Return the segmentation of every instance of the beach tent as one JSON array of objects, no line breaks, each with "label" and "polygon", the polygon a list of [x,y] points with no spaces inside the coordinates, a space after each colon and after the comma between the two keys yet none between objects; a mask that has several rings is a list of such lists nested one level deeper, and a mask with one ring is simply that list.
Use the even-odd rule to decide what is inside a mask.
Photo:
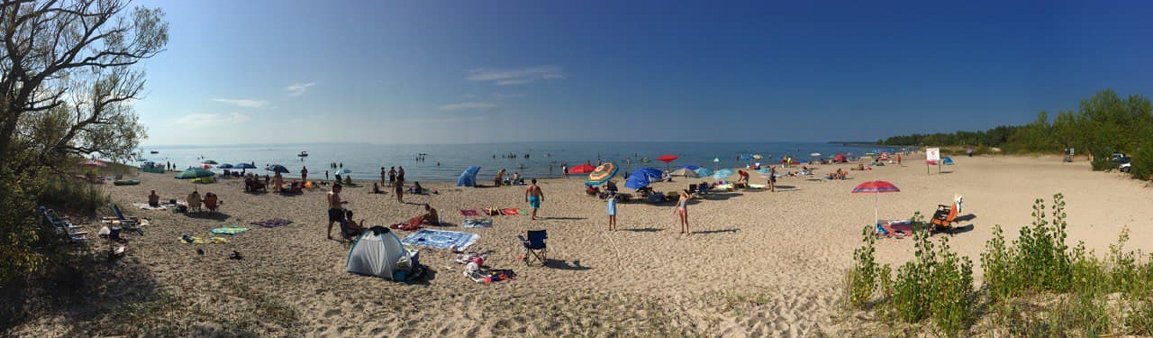
[{"label": "beach tent", "polygon": [[846,156],[843,154],[836,154],[834,157],[834,162],[837,163],[846,163],[847,161]]},{"label": "beach tent", "polygon": [[409,254],[402,244],[400,239],[391,231],[387,227],[375,226],[362,233],[350,249],[346,266],[348,272],[364,275],[375,276],[395,281],[394,276],[400,277],[396,272],[409,270],[401,267],[400,260],[409,258]]},{"label": "beach tent", "polygon": [[480,170],[480,166],[471,166],[462,172],[457,181],[457,185],[458,187],[462,186],[473,187],[476,185],[476,176]]},{"label": "beach tent", "polygon": [[695,172],[701,177],[705,177],[710,176],[714,173],[711,169],[705,168],[702,167],[695,170]]},{"label": "beach tent", "polygon": [[942,164],[947,165],[953,165],[954,163],[953,159],[951,157],[947,156],[942,159]]},{"label": "beach tent", "polygon": [[684,177],[697,178],[701,176],[696,172],[687,168],[681,168],[670,173],[670,175],[675,176],[680,176]]},{"label": "beach tent", "polygon": [[180,179],[191,179],[205,177],[210,177],[216,174],[212,172],[201,168],[190,168],[178,174],[175,178]]},{"label": "beach tent", "polygon": [[721,169],[719,170],[718,170],[714,173],[713,178],[717,180],[723,180],[734,174],[734,172],[730,169]]}]

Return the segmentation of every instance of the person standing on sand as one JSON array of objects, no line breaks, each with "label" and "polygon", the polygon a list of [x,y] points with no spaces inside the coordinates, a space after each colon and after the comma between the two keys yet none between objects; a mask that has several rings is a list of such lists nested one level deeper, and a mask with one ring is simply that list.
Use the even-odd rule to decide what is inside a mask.
[{"label": "person standing on sand", "polygon": [[775,192],[776,175],[775,166],[770,168],[768,181],[768,185],[770,192]]},{"label": "person standing on sand", "polygon": [[531,220],[537,220],[537,215],[538,209],[540,208],[540,204],[543,200],[544,196],[543,192],[537,184],[537,180],[535,178],[531,180],[531,185],[527,188],[526,193],[526,200],[529,204],[532,209],[531,216]]},{"label": "person standing on sand", "polygon": [[394,194],[396,195],[398,202],[403,203],[403,199],[404,187],[403,181],[398,180],[394,185]]},{"label": "person standing on sand", "polygon": [[568,178],[568,170],[567,163],[562,163],[560,168],[562,172],[562,174],[564,178]]},{"label": "person standing on sand", "polygon": [[302,166],[301,174],[302,180],[302,182],[307,182],[307,177],[308,171],[306,167],[307,166]]},{"label": "person standing on sand", "polygon": [[404,169],[401,165],[399,168],[398,166],[397,178],[397,182],[401,183],[402,185],[405,180],[405,171]]},{"label": "person standing on sand", "polygon": [[326,196],[329,208],[328,211],[328,215],[327,238],[331,240],[332,238],[331,233],[332,227],[334,222],[344,222],[345,218],[344,205],[348,203],[347,201],[342,201],[339,194],[342,190],[341,184],[337,183],[333,185],[332,189]]},{"label": "person standing on sand", "polygon": [[388,181],[386,180],[387,176],[387,172],[384,167],[381,167],[380,170],[380,179],[381,177],[380,185],[385,185]]},{"label": "person standing on sand", "polygon": [[610,193],[607,204],[607,208],[609,220],[609,231],[615,231],[616,229],[617,200],[615,193]]},{"label": "person standing on sand", "polygon": [[327,169],[325,172],[325,179],[326,181],[330,179],[329,171]]},{"label": "person standing on sand", "polygon": [[679,216],[681,228],[681,234],[689,234],[688,226],[689,227],[688,221],[687,206],[687,202],[689,198],[689,194],[687,190],[682,190],[675,210],[673,212]]},{"label": "person standing on sand", "polygon": [[388,178],[389,186],[395,186],[397,171],[396,173],[395,167],[390,167],[390,169],[388,172]]}]

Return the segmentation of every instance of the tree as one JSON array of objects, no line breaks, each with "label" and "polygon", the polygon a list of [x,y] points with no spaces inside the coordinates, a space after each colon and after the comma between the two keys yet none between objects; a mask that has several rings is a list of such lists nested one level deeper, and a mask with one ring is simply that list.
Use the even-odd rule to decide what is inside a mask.
[{"label": "tree", "polygon": [[[144,86],[144,72],[135,65],[162,52],[168,40],[168,27],[160,10],[140,7],[129,9],[127,0],[4,0],[0,5],[0,130],[0,177],[5,183],[0,189],[0,210],[5,210],[4,216],[33,214],[29,202],[43,178],[32,180],[27,172],[55,172],[76,162],[65,161],[91,155],[112,159],[127,159],[145,134],[131,105],[138,98]],[[0,224],[0,251],[7,257],[27,258],[31,254],[29,242],[24,235],[35,227],[35,220],[26,217],[3,218]],[[35,260],[6,259],[0,277],[10,276],[13,271],[26,271],[35,266]]]}]

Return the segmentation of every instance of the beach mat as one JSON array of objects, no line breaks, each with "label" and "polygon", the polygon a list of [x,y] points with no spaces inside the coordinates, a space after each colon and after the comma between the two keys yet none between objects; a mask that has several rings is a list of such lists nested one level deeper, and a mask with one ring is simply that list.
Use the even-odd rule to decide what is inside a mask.
[{"label": "beach mat", "polygon": [[132,203],[133,206],[143,210],[166,210],[167,207],[165,205],[161,205],[157,207],[153,207],[149,205],[146,203]]},{"label": "beach mat", "polygon": [[265,220],[259,221],[255,221],[248,223],[251,225],[255,225],[270,228],[288,225],[294,223],[290,220],[277,218]]},{"label": "beach mat", "polygon": [[480,212],[474,209],[460,209],[460,212],[462,216],[467,217],[473,217],[480,216]]},{"label": "beach mat", "polygon": [[492,219],[473,219],[467,218],[463,220],[462,226],[466,228],[487,228],[492,227],[493,223]]},{"label": "beach mat", "polygon": [[461,232],[429,229],[423,229],[411,234],[403,239],[402,243],[408,245],[427,247],[435,249],[445,249],[464,250],[479,239],[479,235],[465,232]]},{"label": "beach mat", "polygon": [[219,234],[234,235],[239,234],[249,230],[248,228],[238,227],[222,227],[220,228],[215,228],[211,230],[211,233],[221,235]]}]

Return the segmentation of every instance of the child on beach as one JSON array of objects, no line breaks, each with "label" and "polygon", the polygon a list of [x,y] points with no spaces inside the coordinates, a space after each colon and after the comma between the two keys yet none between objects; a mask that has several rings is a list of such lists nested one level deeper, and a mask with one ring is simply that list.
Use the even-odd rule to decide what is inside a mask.
[{"label": "child on beach", "polygon": [[607,207],[608,214],[609,220],[609,231],[615,231],[616,229],[617,200],[615,193],[610,193],[608,198]]},{"label": "child on beach", "polygon": [[679,216],[681,228],[681,234],[689,234],[688,225],[687,206],[687,202],[689,198],[689,194],[687,190],[682,190],[675,210],[673,212]]}]

